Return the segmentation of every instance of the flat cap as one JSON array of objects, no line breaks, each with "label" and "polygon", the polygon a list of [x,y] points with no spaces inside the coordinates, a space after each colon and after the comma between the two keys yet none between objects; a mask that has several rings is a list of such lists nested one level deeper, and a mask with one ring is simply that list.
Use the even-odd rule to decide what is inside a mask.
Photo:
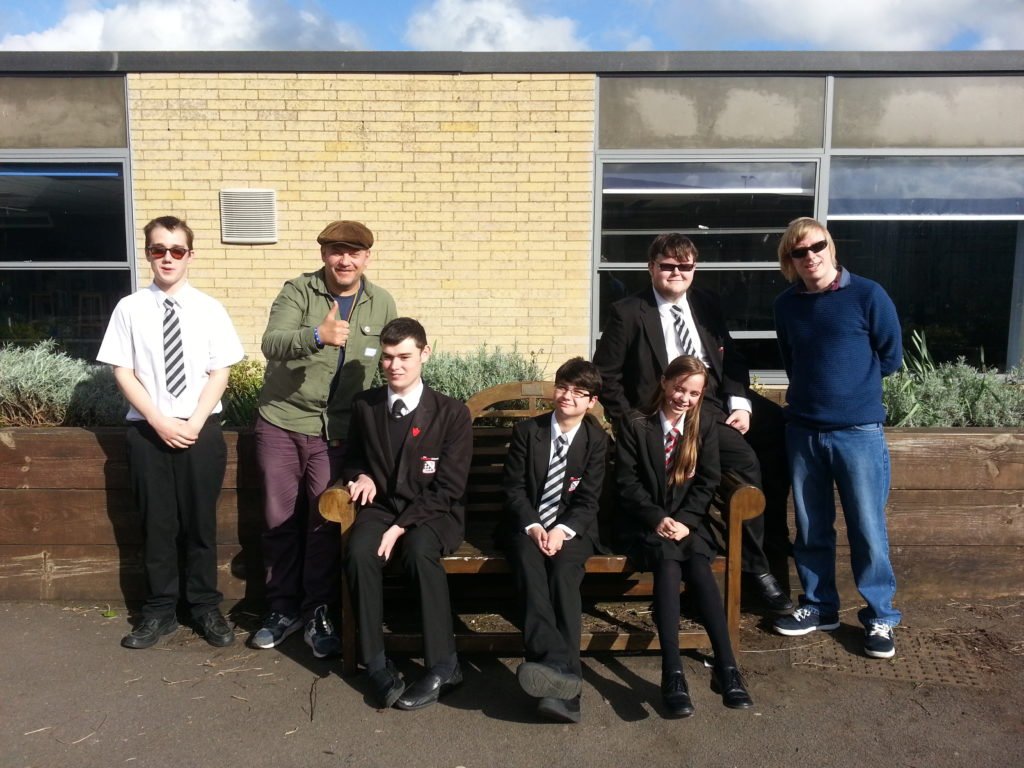
[{"label": "flat cap", "polygon": [[372,247],[374,240],[373,233],[362,222],[343,220],[330,223],[317,237],[317,242],[322,245],[337,244],[343,244],[353,246],[365,251]]}]

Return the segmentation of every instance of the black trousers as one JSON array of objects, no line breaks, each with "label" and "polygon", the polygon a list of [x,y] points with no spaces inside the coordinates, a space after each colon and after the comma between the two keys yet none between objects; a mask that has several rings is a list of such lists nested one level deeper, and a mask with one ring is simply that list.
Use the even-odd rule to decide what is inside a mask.
[{"label": "black trousers", "polygon": [[789,474],[786,459],[784,423],[780,407],[755,393],[751,393],[753,408],[751,416],[751,428],[746,437],[723,422],[726,414],[719,410],[718,432],[722,473],[732,470],[743,480],[762,489],[766,497],[765,514],[744,523],[741,569],[747,573],[760,574],[771,570],[769,559],[773,565],[782,561],[782,569],[789,573],[785,560],[789,552],[788,530],[786,521],[789,487]]},{"label": "black trousers", "polygon": [[[440,561],[443,549],[442,543],[435,532],[426,525],[408,528],[391,554],[398,557],[404,571],[419,592],[423,629],[425,665],[428,669],[450,660],[456,651],[447,576]],[[349,586],[358,615],[360,650],[363,662],[367,663],[384,652],[383,617],[383,571],[385,563],[377,554],[384,532],[391,526],[383,521],[358,516],[351,530],[344,564]]]},{"label": "black trousers", "polygon": [[582,676],[580,657],[581,614],[582,610],[580,587],[584,576],[586,559],[594,553],[593,543],[585,537],[578,535],[565,543],[560,551],[551,558],[543,554],[532,539],[524,533],[517,533],[512,538],[507,550],[515,577],[523,618],[523,632],[526,660],[543,663]]},{"label": "black trousers", "polygon": [[217,587],[216,506],[222,487],[226,465],[226,449],[218,417],[214,415],[205,423],[195,444],[186,449],[174,449],[164,443],[149,424],[142,421],[130,422],[126,437],[131,485],[136,509],[141,518],[144,535],[144,563],[147,580],[146,597],[142,612],[144,618],[164,619],[174,615],[179,597],[179,535],[184,549],[185,595],[192,617],[196,618],[217,607],[223,599]]}]

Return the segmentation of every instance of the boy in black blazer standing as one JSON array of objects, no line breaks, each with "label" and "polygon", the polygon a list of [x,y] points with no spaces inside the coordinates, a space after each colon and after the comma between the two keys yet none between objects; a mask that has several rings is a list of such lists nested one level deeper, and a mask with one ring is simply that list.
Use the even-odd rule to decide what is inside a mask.
[{"label": "boy in black blazer standing", "polygon": [[539,699],[538,712],[544,717],[563,722],[580,722],[581,665],[580,661],[581,607],[580,589],[586,560],[599,548],[597,511],[604,481],[608,438],[601,426],[589,412],[596,404],[601,387],[601,375],[593,364],[578,357],[564,363],[555,375],[554,411],[516,424],[503,473],[506,493],[504,525],[499,535],[512,563],[523,608],[523,628],[526,661],[518,668],[517,677],[525,692]]},{"label": "boy in black blazer standing", "polygon": [[[423,385],[421,370],[431,355],[423,325],[411,318],[395,318],[381,330],[381,364],[388,385],[360,393],[353,401],[348,453],[343,461],[342,477],[358,510],[348,545],[345,567],[358,615],[361,654],[380,706],[411,710],[429,706],[463,681],[456,653],[447,577],[439,558],[456,550],[464,538],[464,501],[472,452],[471,417],[466,406]],[[395,553],[420,594],[426,674],[408,688],[391,662],[384,656],[382,568]]]}]

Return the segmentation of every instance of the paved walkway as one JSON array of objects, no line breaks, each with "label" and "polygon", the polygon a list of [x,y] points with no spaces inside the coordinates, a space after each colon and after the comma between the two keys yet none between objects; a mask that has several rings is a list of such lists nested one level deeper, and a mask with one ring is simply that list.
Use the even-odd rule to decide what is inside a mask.
[{"label": "paved walkway", "polygon": [[[185,628],[151,651],[125,651],[117,644],[127,625],[123,608],[114,619],[102,616],[107,606],[30,603],[0,603],[0,764],[3,768],[120,766],[201,767],[414,766],[418,767],[572,766],[623,768],[629,766],[759,766],[1013,767],[1024,765],[1024,598],[976,605],[958,603],[905,605],[906,623],[897,633],[898,655],[892,662],[868,660],[858,655],[860,633],[850,625],[834,635],[785,639],[766,633],[755,617],[745,616],[743,665],[757,706],[753,711],[727,711],[709,688],[709,674],[698,657],[687,657],[686,668],[698,713],[688,721],[663,720],[659,701],[657,656],[586,656],[583,723],[577,726],[540,723],[513,676],[517,659],[465,658],[466,684],[437,705],[419,712],[379,711],[368,705],[363,677],[340,678],[337,663],[315,661],[298,634],[275,651],[253,651],[240,644],[215,650]],[[399,660],[403,671],[416,673],[416,663]],[[842,616],[852,625],[855,609]]]}]

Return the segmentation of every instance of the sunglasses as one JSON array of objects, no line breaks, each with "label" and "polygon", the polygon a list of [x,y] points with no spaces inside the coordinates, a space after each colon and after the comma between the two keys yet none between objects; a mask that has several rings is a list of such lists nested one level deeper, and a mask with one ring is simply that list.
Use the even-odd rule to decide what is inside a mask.
[{"label": "sunglasses", "polygon": [[822,240],[808,246],[800,247],[792,249],[788,255],[790,259],[803,259],[810,253],[819,253],[825,249],[828,244],[826,240]]},{"label": "sunglasses", "polygon": [[149,256],[161,258],[169,251],[174,259],[180,260],[186,256],[191,250],[182,246],[174,246],[168,247],[161,245],[146,246],[145,251]]},{"label": "sunglasses", "polygon": [[691,262],[683,264],[665,263],[657,263],[657,267],[661,272],[669,274],[677,270],[681,272],[689,272],[694,270],[695,266],[695,262]]}]

